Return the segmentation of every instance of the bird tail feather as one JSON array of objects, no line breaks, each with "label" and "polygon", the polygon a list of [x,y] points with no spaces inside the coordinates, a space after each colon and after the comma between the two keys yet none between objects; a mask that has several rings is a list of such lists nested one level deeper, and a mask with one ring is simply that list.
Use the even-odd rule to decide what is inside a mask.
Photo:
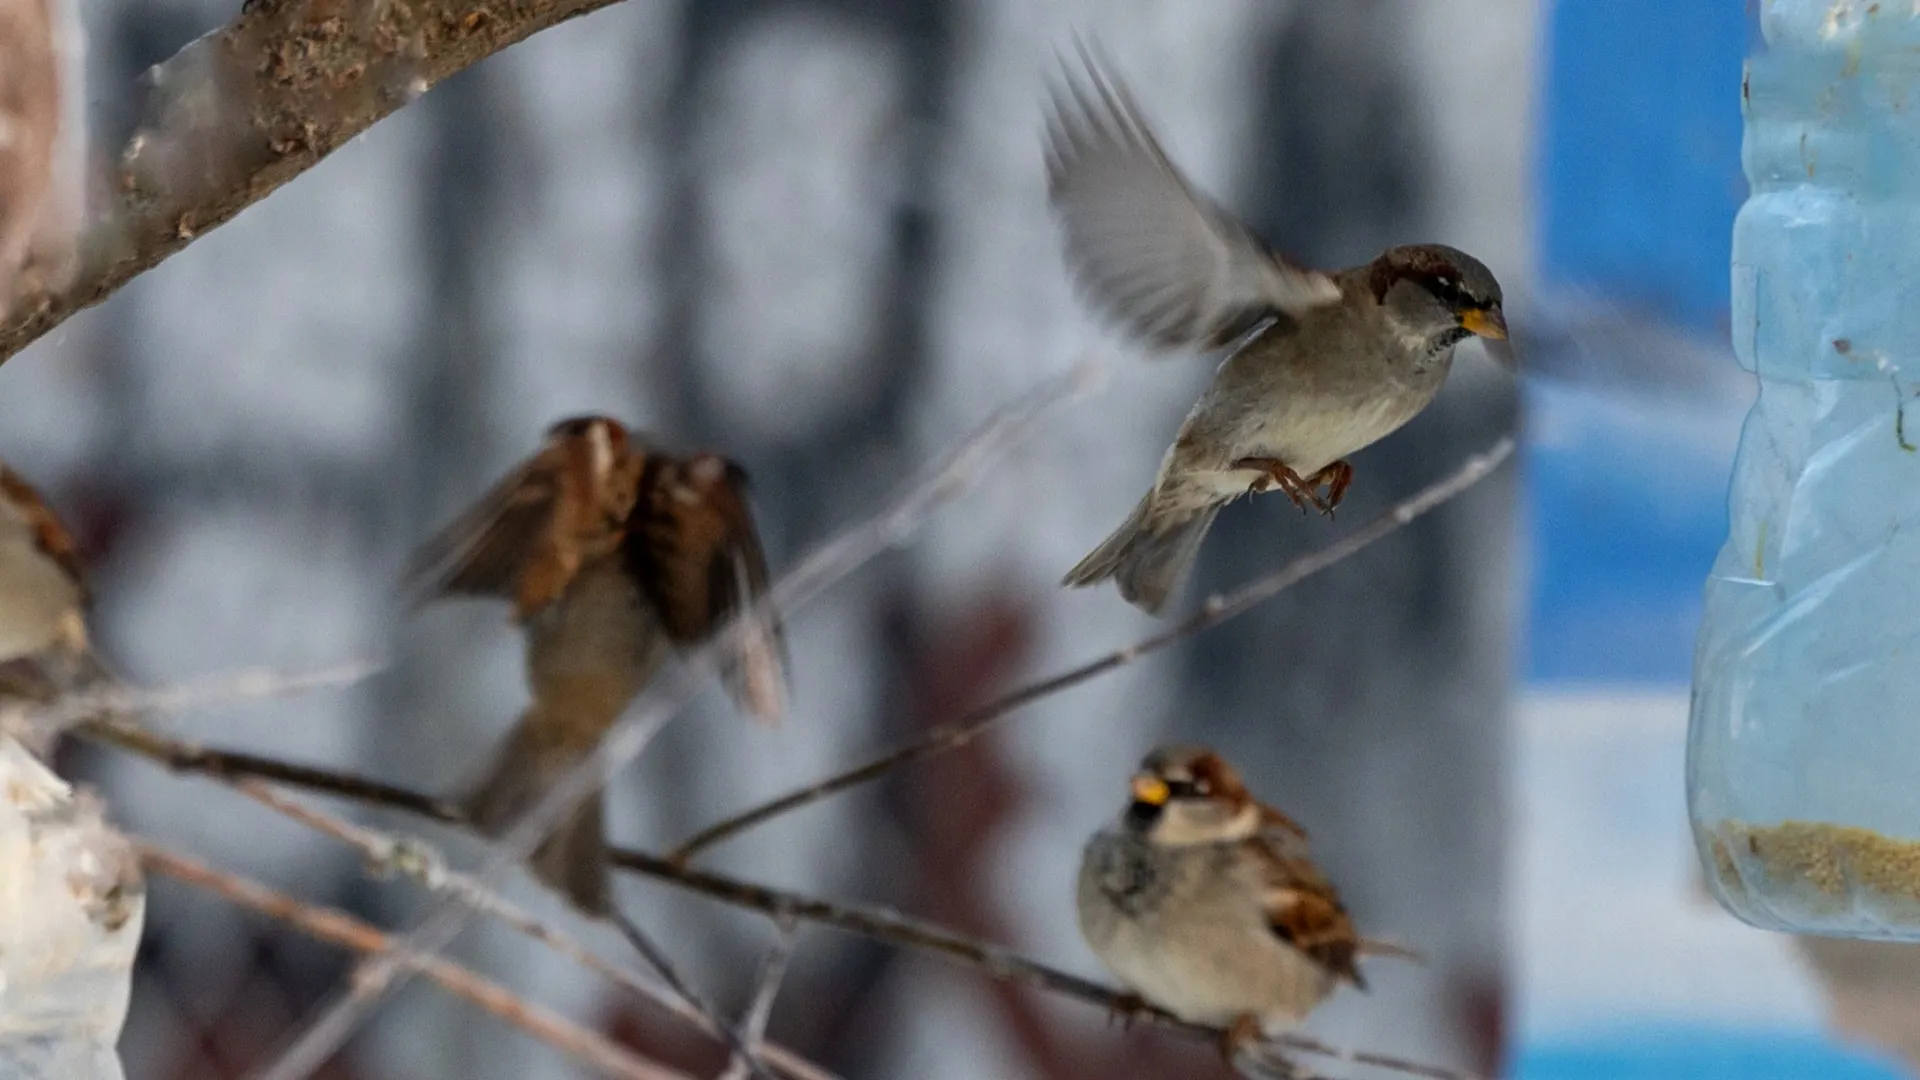
[{"label": "bird tail feather", "polygon": [[1213,505],[1179,521],[1149,521],[1155,495],[1149,493],[1120,527],[1067,574],[1062,583],[1071,587],[1089,586],[1112,578],[1125,599],[1150,614],[1158,614],[1183,582],[1219,509]]},{"label": "bird tail feather", "polygon": [[[508,830],[578,763],[593,747],[553,739],[536,720],[534,705],[502,744],[483,779],[461,801],[466,816],[479,830],[496,836]],[[530,856],[527,864],[537,878],[563,894],[589,915],[603,915],[610,910],[607,852],[603,830],[601,793],[597,790],[575,807]]]}]

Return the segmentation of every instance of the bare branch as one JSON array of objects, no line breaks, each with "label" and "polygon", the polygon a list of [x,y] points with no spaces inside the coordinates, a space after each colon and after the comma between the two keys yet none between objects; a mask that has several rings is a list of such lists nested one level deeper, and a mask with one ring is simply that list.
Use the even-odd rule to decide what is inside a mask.
[{"label": "bare branch", "polygon": [[[725,1027],[712,1015],[667,989],[642,979],[636,973],[608,961],[566,933],[551,926],[471,878],[449,869],[445,857],[432,845],[416,837],[399,837],[345,821],[278,793],[258,780],[241,780],[233,785],[242,793],[290,819],[358,849],[365,856],[369,872],[377,876],[400,873],[434,891],[458,896],[477,910],[500,921],[615,984],[724,1041]],[[431,803],[407,791],[398,802],[366,797],[366,791],[391,792],[401,790],[379,785],[327,785],[318,786],[318,790],[378,805],[393,806],[450,824],[461,824],[456,809],[422,810]],[[836,1080],[829,1072],[783,1046],[761,1043],[756,1047],[777,1069],[799,1080]],[[217,770],[207,774],[230,780],[230,776]]]},{"label": "bare branch", "polygon": [[139,727],[127,717],[139,713],[173,714],[266,698],[289,696],[358,684],[386,669],[385,661],[356,661],[310,671],[286,672],[264,669],[245,669],[171,686],[148,689],[117,681],[63,696],[44,706],[23,701],[0,702],[0,732],[58,732],[81,724],[91,729],[88,734],[103,741],[136,740],[142,737]]},{"label": "bare branch", "polygon": [[[412,955],[404,959],[451,993],[524,1030],[605,1075],[626,1080],[691,1080],[687,1075],[646,1060],[601,1036],[526,1000],[460,966],[440,958]],[[144,843],[137,845],[145,868],[210,892],[292,926],[305,934],[364,954],[388,951],[395,947],[389,935],[338,910],[313,905],[245,879],[212,869],[199,861]]]},{"label": "bare branch", "polygon": [[[965,492],[995,458],[1037,425],[1041,416],[1092,391],[1102,370],[1090,360],[1046,382],[993,415],[985,426],[916,480],[879,513],[840,532],[780,579],[758,603],[738,614],[720,634],[660,676],[598,744],[495,841],[476,876],[484,883],[525,858],[570,811],[602,784],[607,773],[625,766],[697,693],[738,639],[768,620],[778,620],[914,532],[936,509]],[[340,1046],[374,1004],[412,973],[379,953],[361,961],[348,992],[326,1008],[260,1080],[304,1080]],[[457,933],[472,910],[454,899],[438,905],[404,941],[405,952],[435,955]]]},{"label": "bare branch", "polygon": [[25,300],[0,326],[0,363],[80,310],[100,302],[132,279],[263,198],[439,81],[546,28],[616,2],[612,0],[246,0],[234,22],[188,45],[141,80],[149,99],[148,116],[120,153],[111,196],[82,240],[81,266],[69,285]]},{"label": "bare branch", "polygon": [[[792,917],[782,916],[777,919],[779,935],[762,963],[755,990],[742,1024],[742,1036],[751,1048],[763,1046],[773,1003],[785,974],[797,937],[797,927]],[[748,1062],[736,1057],[719,1080],[745,1080],[748,1072]]]},{"label": "bare branch", "polygon": [[636,922],[616,905],[609,905],[608,918],[652,969],[678,997],[707,1020],[707,1026],[720,1036],[735,1060],[740,1062],[747,1073],[756,1080],[773,1080],[772,1075],[753,1047],[751,1038],[729,1026],[720,1017],[718,1011],[690,986],[662,947]]},{"label": "bare branch", "polygon": [[123,723],[81,726],[75,734],[149,759],[176,773],[199,775],[233,784],[249,778],[264,779],[307,790],[326,793],[359,802],[402,809],[417,816],[454,824],[463,823],[462,815],[455,803],[405,788],[354,775],[296,765],[281,760],[237,751],[209,750],[194,744],[163,736],[147,728]]},{"label": "bare branch", "polygon": [[[685,867],[661,857],[628,848],[609,851],[612,865],[736,907],[763,913],[777,922],[788,919],[820,925],[863,938],[914,951],[981,972],[991,978],[1077,1000],[1109,1011],[1136,1015],[1160,1027],[1198,1040],[1217,1042],[1224,1033],[1221,1029],[1187,1023],[1156,1009],[1140,1010],[1136,999],[1098,983],[1039,963],[1014,952],[963,936],[932,923],[879,907],[841,904]],[[276,771],[275,779],[366,804],[398,810],[469,829],[456,810],[419,793],[364,780],[353,775],[297,767]],[[1339,1049],[1296,1033],[1272,1040],[1277,1049],[1320,1056],[1431,1080],[1476,1080],[1471,1075],[1385,1055]],[[204,773],[221,780],[244,774],[251,758],[234,761],[217,750],[202,750],[199,757],[217,762]],[[791,1074],[817,1080],[777,1059],[771,1046],[766,1054]],[[150,756],[163,763],[173,759],[164,753]]]},{"label": "bare branch", "polygon": [[890,752],[742,812],[697,832],[672,851],[671,858],[682,865],[704,850],[773,819],[881,777],[895,769],[963,747],[1033,703],[1121,667],[1243,613],[1305,579],[1342,561],[1457,496],[1491,473],[1515,449],[1512,437],[1503,437],[1485,452],[1474,456],[1450,476],[1427,487],[1354,532],[1224,596],[1211,596],[1195,614],[1168,630],[1060,674],[1014,690]]}]

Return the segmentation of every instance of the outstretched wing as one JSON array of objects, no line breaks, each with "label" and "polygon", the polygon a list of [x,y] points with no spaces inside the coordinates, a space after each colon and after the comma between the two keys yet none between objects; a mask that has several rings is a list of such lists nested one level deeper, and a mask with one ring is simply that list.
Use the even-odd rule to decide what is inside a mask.
[{"label": "outstretched wing", "polygon": [[1247,227],[1194,188],[1164,152],[1121,80],[1104,70],[1083,43],[1084,78],[1069,69],[1054,93],[1048,132],[1047,161],[1050,197],[1063,226],[1068,260],[1095,306],[1137,334],[1163,347],[1218,348],[1229,344],[1270,318],[1296,320],[1308,310],[1339,300],[1339,287],[1328,274],[1288,264]]},{"label": "outstretched wing", "polygon": [[[648,472],[629,532],[628,563],[672,640],[685,647],[702,643],[766,593],[769,574],[747,498],[747,475],[738,464],[714,454],[701,454],[682,462],[664,462]],[[781,628],[771,617],[754,616],[729,650],[723,673],[731,696],[742,709],[764,723],[778,722],[785,708],[785,648]]]},{"label": "outstretched wing", "polygon": [[517,615],[524,617],[558,596],[566,584],[551,566],[544,572],[527,573],[540,553],[551,549],[561,479],[545,452],[525,462],[415,551],[405,575],[406,589],[419,602],[452,595],[496,597],[515,601]]},{"label": "outstretched wing", "polygon": [[618,550],[646,455],[631,449],[627,434],[615,422],[601,418],[585,418],[557,425],[543,449],[517,467],[449,525],[423,544],[412,559],[405,579],[417,602],[448,595],[491,596],[513,601],[516,618],[523,620],[561,596],[586,560]]}]

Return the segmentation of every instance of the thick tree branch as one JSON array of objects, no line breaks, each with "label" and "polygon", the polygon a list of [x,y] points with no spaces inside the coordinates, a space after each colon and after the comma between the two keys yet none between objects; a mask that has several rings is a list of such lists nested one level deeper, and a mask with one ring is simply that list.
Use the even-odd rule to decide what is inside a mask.
[{"label": "thick tree branch", "polygon": [[82,244],[81,265],[70,284],[57,292],[25,298],[0,325],[0,363],[82,309],[99,303],[134,278],[263,198],[439,81],[544,29],[617,0],[247,0],[235,21],[187,46],[143,77],[147,118],[120,152],[107,205],[97,208]]},{"label": "thick tree branch", "polygon": [[1057,675],[1017,689],[890,752],[742,812],[701,830],[674,849],[670,858],[682,865],[704,850],[770,820],[883,776],[897,768],[961,748],[1028,706],[1238,616],[1305,579],[1340,562],[1455,497],[1491,473],[1515,449],[1512,437],[1503,437],[1488,450],[1473,457],[1451,475],[1423,489],[1354,532],[1224,596],[1211,596],[1196,613],[1168,630]]}]

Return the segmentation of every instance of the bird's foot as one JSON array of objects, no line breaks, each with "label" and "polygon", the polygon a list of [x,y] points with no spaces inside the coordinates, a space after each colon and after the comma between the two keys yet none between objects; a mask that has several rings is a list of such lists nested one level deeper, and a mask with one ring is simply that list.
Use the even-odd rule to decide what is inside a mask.
[{"label": "bird's foot", "polygon": [[1285,463],[1273,458],[1249,457],[1233,462],[1233,468],[1257,471],[1264,473],[1249,486],[1249,491],[1256,494],[1278,489],[1305,513],[1309,503],[1324,512],[1331,509],[1317,492],[1314,485]]},{"label": "bird's foot", "polygon": [[1263,1042],[1264,1034],[1259,1018],[1250,1012],[1239,1016],[1223,1030],[1220,1042],[1221,1053],[1229,1067],[1233,1067],[1242,1052]]},{"label": "bird's foot", "polygon": [[1125,991],[1116,995],[1109,1008],[1109,1020],[1118,1019],[1121,1023],[1124,1030],[1130,1030],[1132,1026],[1139,1018],[1152,1012],[1153,1008],[1143,997],[1133,991]]},{"label": "bird's foot", "polygon": [[1335,509],[1341,502],[1353,479],[1353,467],[1346,460],[1337,460],[1318,471],[1305,482],[1314,489],[1324,485],[1328,489],[1321,509],[1331,518]]}]

